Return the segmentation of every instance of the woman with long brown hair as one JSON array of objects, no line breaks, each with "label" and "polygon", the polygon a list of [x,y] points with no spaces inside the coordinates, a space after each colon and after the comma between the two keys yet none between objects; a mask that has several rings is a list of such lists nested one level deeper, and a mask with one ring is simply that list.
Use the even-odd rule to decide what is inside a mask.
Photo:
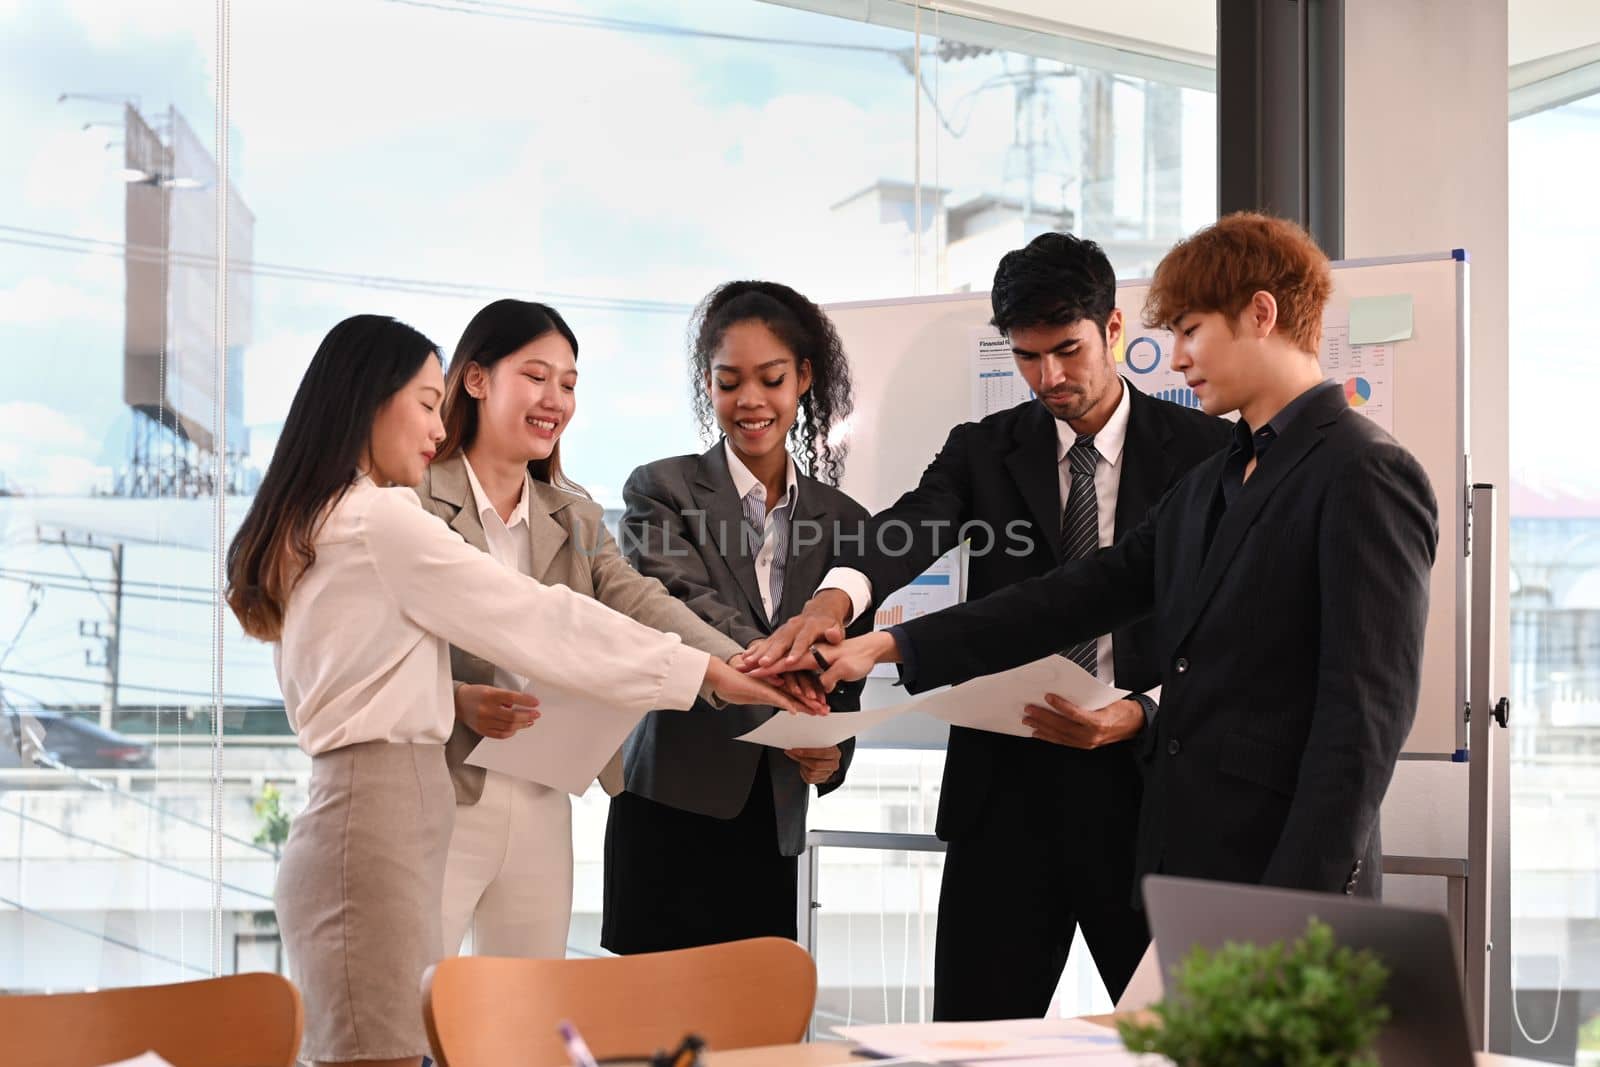
[{"label": "woman with long brown hair", "polygon": [[306,1004],[303,1056],[320,1065],[365,1062],[414,1066],[428,1048],[417,1000],[421,974],[441,956],[440,900],[454,805],[442,747],[453,722],[448,650],[452,642],[537,682],[571,682],[574,674],[621,708],[690,707],[706,686],[730,701],[763,700],[799,710],[783,692],[756,684],[721,661],[565,589],[511,575],[421,509],[413,492],[445,435],[439,412],[445,386],[438,347],[414,329],[385,317],[364,315],[338,323],[323,341],[303,378],[256,498],[228,552],[228,601],[248,635],[271,642],[286,713],[312,764],[309,804],[295,819],[278,876],[275,903],[294,974]]},{"label": "woman with long brown hair", "polygon": [[[450,361],[443,404],[445,440],[417,491],[425,508],[441,518],[464,540],[502,565],[545,583],[563,585],[717,657],[728,660],[741,652],[741,644],[704,622],[659,583],[634,571],[603,524],[603,510],[562,472],[560,439],[576,411],[578,338],[557,310],[544,304],[505,298],[483,307],[468,324]],[[558,958],[565,955],[571,912],[573,869],[570,798],[559,790],[464,763],[482,736],[503,737],[537,724],[527,680],[514,669],[454,647],[451,654],[457,720],[445,752],[458,803],[445,871],[443,921],[444,951],[457,952],[469,928],[479,955]],[[600,780],[613,794],[620,786],[620,764]]]}]

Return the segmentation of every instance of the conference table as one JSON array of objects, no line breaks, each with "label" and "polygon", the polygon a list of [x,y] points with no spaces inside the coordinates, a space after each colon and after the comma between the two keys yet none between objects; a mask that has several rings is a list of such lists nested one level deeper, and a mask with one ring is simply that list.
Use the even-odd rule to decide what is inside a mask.
[{"label": "conference table", "polygon": [[[768,1046],[718,1052],[708,1051],[701,1057],[705,1067],[846,1067],[870,1067],[872,1060],[854,1055],[852,1045],[846,1042],[821,1041],[810,1043]],[[1489,1053],[1479,1053],[1476,1057],[1477,1067],[1547,1067],[1536,1061]]]},{"label": "conference table", "polygon": [[[834,1067],[871,1065],[872,1060],[854,1056],[850,1045],[842,1042],[815,1042],[817,1043],[768,1046],[720,1052],[709,1051],[701,1058],[706,1067]],[[1540,1062],[1490,1053],[1479,1053],[1476,1057],[1477,1067],[1548,1067]]]}]

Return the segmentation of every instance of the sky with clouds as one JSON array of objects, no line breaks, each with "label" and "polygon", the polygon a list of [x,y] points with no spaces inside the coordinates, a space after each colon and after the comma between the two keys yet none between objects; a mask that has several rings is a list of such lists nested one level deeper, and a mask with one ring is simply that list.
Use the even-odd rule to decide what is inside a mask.
[{"label": "sky with clouds", "polygon": [[[413,323],[449,350],[477,308],[507,291],[549,299],[569,317],[581,341],[578,413],[564,440],[567,471],[609,504],[633,465],[701,447],[690,415],[684,335],[690,307],[720,281],[761,276],[788,282],[819,301],[891,297],[935,290],[932,241],[917,272],[907,227],[835,211],[834,205],[882,179],[912,181],[917,163],[914,84],[899,56],[910,54],[913,34],[751,0],[536,2],[524,6],[645,23],[667,32],[639,33],[495,18],[386,0],[236,0],[232,7],[228,124],[233,185],[253,213],[256,263],[480,287],[466,296],[277,277],[234,275],[254,305],[242,366],[243,414],[262,466],[304,367],[326,329],[350,313],[383,312]],[[133,99],[151,120],[174,108],[208,147],[216,142],[215,5],[207,0],[0,0],[0,134],[15,165],[0,171],[0,332],[7,384],[0,396],[0,476],[13,491],[75,495],[108,486],[128,451],[131,422],[122,394],[124,267],[119,250],[60,251],[63,239],[124,240],[121,99]],[[923,181],[964,195],[1020,191],[1005,179],[1019,57],[988,54],[924,71],[960,136],[941,129],[925,96],[921,142]],[[180,687],[153,642],[203,648],[209,612],[130,599],[125,682]],[[98,609],[53,590],[20,651],[33,670],[85,676],[77,621]],[[1189,92],[1185,143],[1205,164],[1184,177],[1188,214],[1202,222],[1209,197],[1209,98]],[[70,562],[34,545],[25,506],[2,533],[7,566],[70,572]],[[204,585],[204,563],[157,549],[135,552],[144,580],[170,584],[185,572]],[[274,693],[266,658],[250,648],[230,661],[230,692]],[[204,517],[168,503],[158,527],[163,540],[206,539]],[[1066,143],[1075,139],[1076,83],[1051,78]],[[1122,147],[1118,202],[1139,197],[1138,155]],[[0,582],[0,615],[21,614],[25,588]],[[93,688],[39,682],[42,695],[93,698]],[[736,42],[671,32],[687,28],[766,39]],[[205,664],[192,653],[187,688],[205,689]],[[211,202],[211,189],[172,191]]]},{"label": "sky with clouds", "polygon": [[[719,281],[751,275],[786,280],[820,301],[910,295],[917,284],[905,227],[865,226],[831,208],[878,179],[911,180],[915,161],[912,79],[893,52],[911,47],[912,34],[749,0],[703,0],[692,6],[653,0],[580,5],[583,12],[659,25],[845,46],[814,48],[510,21],[381,0],[255,2],[234,3],[229,103],[234,183],[255,216],[254,253],[257,262],[461,283],[552,296],[573,322],[581,344],[579,409],[565,448],[568,469],[607,501],[634,464],[698,446],[688,414],[684,346],[687,309]],[[117,104],[57,97],[64,92],[136,97],[147,116],[175,106],[205,142],[214,142],[215,21],[213,3],[5,0],[0,3],[0,129],[20,166],[0,174],[0,201],[13,205],[0,225],[120,241],[123,227]],[[129,419],[120,405],[122,277],[120,260],[0,242],[0,339],[23,373],[9,375],[7,401],[28,401],[0,424],[0,469],[16,488],[75,493],[106,481],[126,451]],[[485,296],[427,295],[259,276],[250,281],[255,310],[243,368],[244,410],[262,461],[306,361],[329,325],[352,312],[388,312],[413,323],[449,349]],[[960,192],[1000,191],[1012,132],[1012,89],[996,82],[1020,57],[991,55],[939,66],[936,92],[948,111],[959,110],[961,137],[937,130],[932,107],[924,107],[923,178]],[[40,424],[55,415],[81,428],[71,449]],[[615,310],[615,301],[665,301],[667,311]],[[1201,105],[1185,126],[1204,140],[1212,120]],[[1055,80],[1065,114],[1076,108],[1075,84]]]}]

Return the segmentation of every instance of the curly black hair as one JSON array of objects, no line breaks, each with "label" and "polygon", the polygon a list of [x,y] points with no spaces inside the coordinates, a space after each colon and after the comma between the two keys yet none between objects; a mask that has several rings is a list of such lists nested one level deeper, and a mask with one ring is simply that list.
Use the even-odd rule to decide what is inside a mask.
[{"label": "curly black hair", "polygon": [[705,384],[713,356],[728,328],[743,321],[761,321],[793,354],[797,361],[809,361],[812,379],[810,388],[799,398],[799,415],[789,433],[798,465],[812,476],[836,487],[843,472],[848,443],[829,441],[830,432],[854,409],[849,364],[833,324],[819,306],[788,286],[768,281],[744,280],[724,283],[701,300],[689,324],[691,396],[702,437],[709,443],[717,433],[712,401]]}]

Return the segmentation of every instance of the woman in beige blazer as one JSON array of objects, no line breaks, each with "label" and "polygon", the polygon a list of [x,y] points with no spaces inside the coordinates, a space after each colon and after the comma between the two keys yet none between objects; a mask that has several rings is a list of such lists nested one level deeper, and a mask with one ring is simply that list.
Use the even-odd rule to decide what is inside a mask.
[{"label": "woman in beige blazer", "polygon": [[[578,341],[558,311],[543,304],[507,299],[486,305],[467,325],[450,363],[443,404],[446,439],[417,491],[425,509],[442,518],[465,541],[501,564],[546,584],[564,586],[726,661],[741,653],[741,645],[703,621],[654,579],[643,577],[625,560],[602,521],[602,509],[562,473],[559,438],[575,413]],[[573,867],[570,799],[565,792],[464,763],[482,736],[504,737],[527,727],[537,732],[537,689],[511,665],[452,648],[456,722],[445,751],[458,803],[445,871],[442,925],[446,952],[455,953],[470,928],[475,952],[483,956],[564,957],[571,914]],[[620,761],[615,759],[600,780],[612,795],[621,789]]]},{"label": "woman in beige blazer", "polygon": [[441,956],[439,906],[454,805],[442,747],[453,721],[447,651],[452,643],[538,682],[570,680],[574,664],[582,664],[586,682],[620,706],[689,708],[707,685],[729,700],[789,699],[775,689],[759,691],[729,665],[573,592],[509,574],[421,510],[413,491],[445,435],[438,411],[445,387],[437,346],[412,328],[378,315],[341,321],[323,340],[297,390],[271,463],[227,556],[228,601],[247,634],[271,643],[287,715],[312,764],[309,805],[296,816],[278,875],[274,905],[306,1010],[302,1057],[317,1064],[372,1063],[415,1066],[428,1048],[417,997],[422,972]]}]

